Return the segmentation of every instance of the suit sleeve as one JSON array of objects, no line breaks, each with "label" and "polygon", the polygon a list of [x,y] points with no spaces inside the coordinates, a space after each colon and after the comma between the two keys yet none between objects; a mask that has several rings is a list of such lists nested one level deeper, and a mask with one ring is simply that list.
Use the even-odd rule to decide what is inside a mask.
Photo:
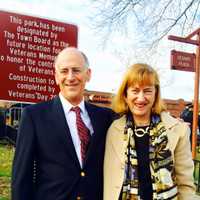
[{"label": "suit sleeve", "polygon": [[17,137],[17,141],[14,158],[13,162],[12,173],[12,181],[11,186],[12,200],[32,200],[34,195],[33,194],[33,174],[34,152],[34,125],[32,120],[30,114],[26,108],[23,111]]},{"label": "suit sleeve", "polygon": [[191,152],[190,142],[189,140],[190,130],[188,126],[184,123],[182,123],[180,131],[182,131],[182,132],[175,150],[175,167],[177,182],[179,195],[179,199],[182,200],[194,200],[195,198],[195,188],[193,178],[193,173],[194,167]]}]

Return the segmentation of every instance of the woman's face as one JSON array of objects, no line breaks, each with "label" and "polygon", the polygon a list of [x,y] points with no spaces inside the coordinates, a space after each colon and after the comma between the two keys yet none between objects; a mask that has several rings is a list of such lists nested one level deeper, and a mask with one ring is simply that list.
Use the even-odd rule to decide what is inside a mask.
[{"label": "woman's face", "polygon": [[139,119],[143,121],[149,121],[152,108],[155,100],[156,90],[155,86],[151,85],[139,86],[141,85],[136,84],[136,85],[128,87],[127,92],[127,96],[125,99],[126,102],[133,115],[134,119],[135,120]]}]

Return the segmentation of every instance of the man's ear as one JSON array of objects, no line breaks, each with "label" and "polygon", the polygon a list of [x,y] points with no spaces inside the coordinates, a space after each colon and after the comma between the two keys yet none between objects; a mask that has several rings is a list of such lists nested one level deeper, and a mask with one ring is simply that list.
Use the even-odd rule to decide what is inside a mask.
[{"label": "man's ear", "polygon": [[56,85],[59,85],[58,77],[56,76],[58,76],[56,72],[57,71],[54,72],[54,76],[56,83]]},{"label": "man's ear", "polygon": [[91,77],[91,69],[89,67],[87,70],[87,79],[86,79],[88,83],[90,81]]}]

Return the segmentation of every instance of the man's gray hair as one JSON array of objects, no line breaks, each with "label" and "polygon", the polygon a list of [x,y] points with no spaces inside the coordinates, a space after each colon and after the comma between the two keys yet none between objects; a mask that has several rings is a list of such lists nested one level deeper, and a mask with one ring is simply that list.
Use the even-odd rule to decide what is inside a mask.
[{"label": "man's gray hair", "polygon": [[88,68],[89,66],[89,62],[88,57],[85,55],[86,54],[74,47],[68,47],[64,48],[62,51],[61,50],[55,58],[54,63],[54,67],[56,70],[56,65],[59,58],[61,54],[70,49],[73,49],[79,51],[82,56],[83,56],[85,63],[85,67]]},{"label": "man's gray hair", "polygon": [[80,52],[84,58],[85,62],[85,67],[89,67],[89,61],[87,56],[81,51]]}]

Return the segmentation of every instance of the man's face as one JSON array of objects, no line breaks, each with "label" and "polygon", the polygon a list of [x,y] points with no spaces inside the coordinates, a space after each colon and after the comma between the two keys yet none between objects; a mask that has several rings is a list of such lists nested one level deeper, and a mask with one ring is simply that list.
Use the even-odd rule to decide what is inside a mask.
[{"label": "man's face", "polygon": [[71,104],[76,105],[80,103],[83,98],[83,95],[85,87],[86,82],[90,80],[91,73],[90,69],[85,66],[85,61],[82,55],[79,51],[75,50],[69,50],[64,53],[60,56],[59,56],[57,61],[56,63],[55,78],[57,85],[59,85],[61,93]]}]

